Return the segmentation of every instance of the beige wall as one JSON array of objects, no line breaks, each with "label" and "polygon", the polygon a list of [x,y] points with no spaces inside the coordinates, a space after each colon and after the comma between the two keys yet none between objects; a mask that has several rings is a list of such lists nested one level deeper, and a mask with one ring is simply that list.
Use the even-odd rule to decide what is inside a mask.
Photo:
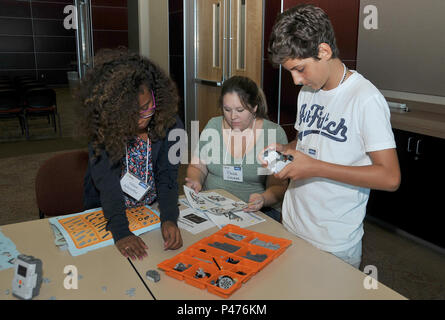
[{"label": "beige wall", "polygon": [[169,72],[169,47],[168,6],[168,1],[164,0],[138,0],[139,12],[139,46],[140,54],[147,57],[158,64],[167,72]]}]

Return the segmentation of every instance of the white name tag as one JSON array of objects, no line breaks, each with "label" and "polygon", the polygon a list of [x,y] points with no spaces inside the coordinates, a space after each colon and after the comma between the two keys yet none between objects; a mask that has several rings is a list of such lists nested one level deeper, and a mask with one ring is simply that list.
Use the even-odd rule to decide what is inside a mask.
[{"label": "white name tag", "polygon": [[241,166],[223,166],[223,179],[227,181],[243,182],[243,171]]},{"label": "white name tag", "polygon": [[127,172],[122,178],[120,181],[121,187],[124,192],[128,195],[135,199],[135,200],[140,201],[147,192],[149,191],[150,187],[143,181],[142,181],[133,175]]}]

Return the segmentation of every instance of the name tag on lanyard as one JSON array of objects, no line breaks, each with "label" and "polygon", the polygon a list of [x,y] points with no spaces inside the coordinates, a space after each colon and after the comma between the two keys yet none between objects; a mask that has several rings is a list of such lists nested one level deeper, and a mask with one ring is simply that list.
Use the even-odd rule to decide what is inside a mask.
[{"label": "name tag on lanyard", "polygon": [[[128,167],[128,153],[126,149],[126,159],[127,171],[125,175],[121,178],[120,183],[122,190],[128,195],[133,198],[137,201],[141,201],[141,200],[151,188],[148,184],[135,176],[129,172]],[[148,163],[149,151],[148,153],[149,145],[149,139],[147,139],[147,144],[146,167],[146,178],[148,175]]]},{"label": "name tag on lanyard", "polygon": [[243,182],[243,170],[241,166],[223,166],[223,179],[226,181]]},{"label": "name tag on lanyard", "polygon": [[124,192],[128,195],[135,199],[135,200],[140,201],[150,189],[150,186],[130,173],[127,172],[122,178],[120,181],[121,187]]}]

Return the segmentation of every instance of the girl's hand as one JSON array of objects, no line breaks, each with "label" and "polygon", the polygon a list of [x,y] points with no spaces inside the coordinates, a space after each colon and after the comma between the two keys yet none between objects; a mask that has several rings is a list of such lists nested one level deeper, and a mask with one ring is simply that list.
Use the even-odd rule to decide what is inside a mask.
[{"label": "girl's hand", "polygon": [[148,256],[146,251],[148,247],[140,237],[134,235],[130,235],[117,241],[115,245],[124,257],[133,259],[134,261],[137,257],[141,261],[144,257]]},{"label": "girl's hand", "polygon": [[161,231],[164,241],[164,250],[174,250],[178,249],[182,247],[183,243],[180,231],[178,227],[171,221],[166,221],[161,224]]}]

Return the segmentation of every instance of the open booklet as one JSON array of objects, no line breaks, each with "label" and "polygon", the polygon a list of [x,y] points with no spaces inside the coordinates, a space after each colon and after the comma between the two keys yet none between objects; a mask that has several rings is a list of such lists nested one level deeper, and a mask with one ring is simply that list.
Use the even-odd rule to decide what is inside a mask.
[{"label": "open booklet", "polygon": [[[187,201],[180,201],[189,208],[181,211],[179,222],[182,228],[195,234],[196,233],[206,230],[214,225],[221,229],[228,224],[232,224],[241,227],[247,227],[265,221],[265,219],[251,212],[246,212],[242,211],[249,205],[242,201],[235,201],[216,192],[205,192],[197,193],[192,189],[184,185],[184,191]],[[191,212],[190,208],[194,211],[195,215]],[[208,224],[209,219],[213,224]]]}]

